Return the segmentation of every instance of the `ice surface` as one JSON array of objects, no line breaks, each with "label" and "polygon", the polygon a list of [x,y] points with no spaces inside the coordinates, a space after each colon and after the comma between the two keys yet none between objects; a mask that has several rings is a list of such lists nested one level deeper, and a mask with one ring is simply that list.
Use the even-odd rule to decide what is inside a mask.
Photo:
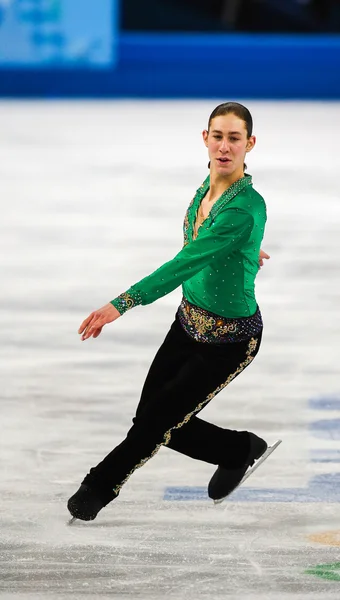
[{"label": "ice surface", "polygon": [[[176,254],[182,243],[182,222],[187,205],[207,173],[207,156],[200,135],[216,102],[1,102],[0,107],[0,170],[1,188],[0,251],[2,344],[0,350],[1,402],[0,600],[62,600],[126,598],[161,599],[326,600],[340,597],[339,432],[339,375],[338,360],[340,280],[340,226],[338,129],[340,122],[340,104],[247,102],[254,115],[258,146],[247,160],[256,187],[267,199],[268,223],[263,248],[272,255],[257,278],[257,296],[266,323],[262,348],[253,365],[228,387],[203,411],[206,418],[226,427],[253,430],[271,442],[282,437],[283,443],[240,490],[240,495],[217,507],[208,501],[204,491],[213,469],[164,448],[128,481],[118,500],[101,512],[95,522],[67,525],[66,502],[88,470],[126,435],[150,361],[170,326],[180,298],[179,290],[150,306],[137,308],[106,328],[98,339],[81,343],[76,332],[82,319]],[[334,565],[312,573],[307,571],[318,565]]]}]

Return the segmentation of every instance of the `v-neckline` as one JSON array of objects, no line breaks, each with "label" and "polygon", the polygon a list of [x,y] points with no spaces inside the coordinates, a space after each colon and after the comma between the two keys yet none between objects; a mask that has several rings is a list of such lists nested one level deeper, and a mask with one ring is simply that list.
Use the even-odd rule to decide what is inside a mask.
[{"label": "v-neckline", "polygon": [[199,208],[203,199],[210,188],[210,174],[197,191],[197,193],[194,211],[194,218],[192,223],[191,232],[192,240],[197,239],[198,233],[203,224],[210,218],[214,219],[220,210],[236,196],[241,191],[249,185],[252,185],[252,176],[247,174],[235,182],[228,188],[224,191],[211,208],[209,214],[202,222],[198,228],[195,237],[194,236],[195,227],[198,215]]}]

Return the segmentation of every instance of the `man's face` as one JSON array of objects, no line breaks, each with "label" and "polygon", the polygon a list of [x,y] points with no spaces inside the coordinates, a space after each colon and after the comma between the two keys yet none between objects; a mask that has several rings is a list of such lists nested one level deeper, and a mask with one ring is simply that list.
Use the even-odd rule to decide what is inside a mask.
[{"label": "man's face", "polygon": [[242,175],[245,155],[248,152],[254,147],[256,140],[255,136],[247,137],[247,132],[245,122],[241,119],[230,112],[229,114],[215,117],[211,122],[209,132],[205,130],[203,133],[203,139],[205,144],[208,149],[209,158],[211,163],[210,170],[221,176],[230,176],[240,172],[240,176]]}]

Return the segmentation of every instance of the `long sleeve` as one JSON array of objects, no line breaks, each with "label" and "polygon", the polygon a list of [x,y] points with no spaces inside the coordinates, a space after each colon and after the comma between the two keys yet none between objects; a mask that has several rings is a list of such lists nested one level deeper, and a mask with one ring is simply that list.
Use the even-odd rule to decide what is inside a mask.
[{"label": "long sleeve", "polygon": [[254,222],[252,215],[242,209],[230,208],[220,213],[214,223],[206,230],[200,232],[196,240],[190,242],[171,260],[165,263],[152,273],[133,285],[125,292],[110,302],[117,308],[117,310],[122,314],[135,306],[149,304],[168,294],[221,256],[225,257],[241,247],[251,234]]}]

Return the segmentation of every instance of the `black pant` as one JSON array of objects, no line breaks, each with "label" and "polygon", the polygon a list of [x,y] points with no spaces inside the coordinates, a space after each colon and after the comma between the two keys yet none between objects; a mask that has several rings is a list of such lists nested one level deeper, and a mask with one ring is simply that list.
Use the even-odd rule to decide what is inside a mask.
[{"label": "black pant", "polygon": [[153,360],[144,385],[132,426],[123,442],[107,455],[105,459],[90,471],[83,482],[98,492],[104,503],[108,503],[119,493],[120,489],[134,471],[154,456],[162,445],[166,446],[193,458],[228,468],[238,467],[244,463],[249,451],[249,432],[239,432],[221,428],[200,419],[196,416],[215,396],[252,362],[259,349],[262,333],[242,342],[219,344],[209,344],[195,341],[184,331],[176,317],[164,341]]}]

